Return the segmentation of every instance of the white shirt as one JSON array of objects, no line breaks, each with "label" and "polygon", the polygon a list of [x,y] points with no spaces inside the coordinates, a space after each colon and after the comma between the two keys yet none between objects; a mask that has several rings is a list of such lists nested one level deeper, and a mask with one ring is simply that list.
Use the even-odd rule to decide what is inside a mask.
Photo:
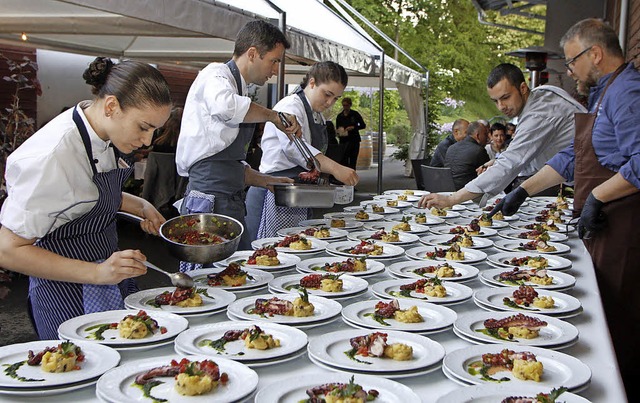
[{"label": "white shirt", "polygon": [[[259,170],[263,173],[270,173],[284,170],[299,166],[306,169],[306,162],[300,152],[291,140],[271,122],[267,122],[263,134],[261,142],[261,148],[263,153]],[[295,94],[291,94],[278,102],[273,109],[277,111],[289,113],[295,115],[297,118],[302,130],[302,138],[308,146],[311,152],[314,156],[322,153],[311,145],[311,131],[304,105],[299,96]],[[319,113],[313,112],[315,123],[325,123],[324,117]]]},{"label": "white shirt", "polygon": [[[252,102],[249,97],[238,94],[236,82],[230,70],[225,64],[217,63],[211,63],[200,72],[191,86],[188,93],[183,112],[180,135],[177,143],[176,162],[179,175],[188,176],[189,169],[195,162],[216,154],[228,147],[237,138],[239,131],[239,124],[243,122]],[[247,94],[247,84],[242,77],[242,94]]]},{"label": "white shirt", "polygon": [[[73,107],[55,118],[29,138],[8,157],[5,176],[7,183],[8,198],[4,202],[0,216],[1,224],[23,238],[40,238],[62,225],[85,214],[93,208],[98,198],[98,190],[93,181],[93,172],[85,150],[81,136],[72,118]],[[110,141],[102,141],[89,124],[81,108],[91,105],[89,100],[79,103],[78,111],[87,129],[91,142],[93,158],[99,162],[95,164],[98,172],[105,172],[117,168],[113,151],[110,146]]]},{"label": "white shirt", "polygon": [[466,190],[473,193],[486,193],[492,196],[498,194],[512,181],[518,176],[529,176],[534,174],[543,167],[548,160],[570,143],[574,135],[575,127],[574,113],[585,111],[584,107],[577,102],[565,91],[558,87],[543,85],[532,90],[520,116],[513,139],[507,148],[495,159],[495,163],[475,179],[464,186]]}]

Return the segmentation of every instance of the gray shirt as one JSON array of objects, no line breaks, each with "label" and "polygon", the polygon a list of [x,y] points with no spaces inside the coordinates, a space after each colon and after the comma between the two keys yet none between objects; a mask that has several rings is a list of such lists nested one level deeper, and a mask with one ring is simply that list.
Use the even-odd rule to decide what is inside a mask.
[{"label": "gray shirt", "polygon": [[518,176],[531,176],[541,169],[550,158],[568,145],[574,136],[575,126],[574,114],[578,112],[585,112],[585,108],[561,88],[548,85],[543,85],[532,90],[523,110],[520,115],[513,141],[509,144],[508,148],[497,157],[493,166],[465,186],[466,190],[473,193],[496,195]]}]

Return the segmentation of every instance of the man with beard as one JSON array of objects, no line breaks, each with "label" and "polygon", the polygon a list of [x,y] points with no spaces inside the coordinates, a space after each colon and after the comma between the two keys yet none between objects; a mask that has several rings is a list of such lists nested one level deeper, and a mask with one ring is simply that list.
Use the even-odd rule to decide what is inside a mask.
[{"label": "man with beard", "polygon": [[574,113],[584,111],[583,107],[561,88],[545,85],[530,90],[525,81],[522,71],[516,65],[504,63],[499,65],[492,70],[487,79],[487,91],[499,110],[509,118],[519,117],[514,139],[506,150],[495,160],[494,164],[467,185],[450,196],[439,194],[430,194],[422,197],[419,203],[419,207],[448,207],[486,194],[492,196],[500,192],[516,179],[516,186],[540,170],[548,159],[570,144],[574,129]]},{"label": "man with beard", "polygon": [[578,232],[592,258],[611,335],[627,392],[629,401],[638,401],[640,394],[637,378],[637,364],[640,360],[640,349],[635,345],[640,338],[640,293],[636,292],[640,281],[640,216],[635,212],[640,204],[640,91],[640,74],[632,63],[626,63],[615,31],[599,19],[588,19],[579,22],[569,29],[560,42],[565,54],[568,74],[577,82],[578,92],[589,95],[589,113],[576,114],[576,135],[573,144],[552,158],[542,170],[505,197],[495,210],[501,209],[505,214],[513,214],[528,195],[568,180],[575,180],[574,216],[579,216]]}]

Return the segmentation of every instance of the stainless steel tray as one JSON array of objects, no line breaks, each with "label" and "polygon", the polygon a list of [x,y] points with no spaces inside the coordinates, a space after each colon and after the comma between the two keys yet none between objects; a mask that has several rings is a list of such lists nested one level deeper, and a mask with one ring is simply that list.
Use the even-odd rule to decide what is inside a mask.
[{"label": "stainless steel tray", "polygon": [[334,205],[336,186],[330,185],[291,184],[289,183],[284,184],[281,183],[277,184],[273,184],[276,205],[285,207],[324,208],[328,208]]}]

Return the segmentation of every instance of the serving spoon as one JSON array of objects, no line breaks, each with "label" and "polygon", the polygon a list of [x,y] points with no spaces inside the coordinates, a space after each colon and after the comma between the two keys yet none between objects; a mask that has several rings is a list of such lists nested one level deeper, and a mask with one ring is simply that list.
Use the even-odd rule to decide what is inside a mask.
[{"label": "serving spoon", "polygon": [[147,261],[141,261],[145,266],[152,269],[162,273],[166,275],[170,278],[173,285],[177,287],[190,288],[194,286],[194,280],[187,274],[182,272],[170,273],[166,271]]}]

